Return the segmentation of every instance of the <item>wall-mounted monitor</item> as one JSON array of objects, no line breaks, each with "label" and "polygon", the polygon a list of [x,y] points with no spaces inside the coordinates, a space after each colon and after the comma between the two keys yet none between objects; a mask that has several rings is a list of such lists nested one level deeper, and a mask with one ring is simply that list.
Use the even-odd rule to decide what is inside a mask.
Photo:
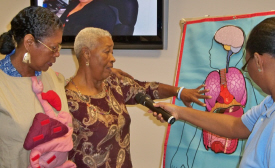
[{"label": "wall-mounted monitor", "polygon": [[112,35],[115,49],[163,49],[163,0],[30,0],[32,6],[41,6],[47,8],[57,15],[62,20],[64,28],[62,48],[73,48],[73,44],[76,34],[82,29],[86,27],[98,27],[109,31]]}]

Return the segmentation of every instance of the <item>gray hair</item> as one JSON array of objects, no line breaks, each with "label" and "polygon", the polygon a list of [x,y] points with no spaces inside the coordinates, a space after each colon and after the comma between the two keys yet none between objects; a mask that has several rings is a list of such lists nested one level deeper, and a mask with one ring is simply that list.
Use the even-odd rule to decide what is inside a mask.
[{"label": "gray hair", "polygon": [[112,38],[111,34],[107,31],[99,28],[89,27],[82,29],[77,35],[75,39],[74,46],[74,50],[77,57],[79,57],[81,50],[84,47],[88,47],[91,51],[94,47],[98,42],[98,38],[105,37],[107,36],[108,37]]}]

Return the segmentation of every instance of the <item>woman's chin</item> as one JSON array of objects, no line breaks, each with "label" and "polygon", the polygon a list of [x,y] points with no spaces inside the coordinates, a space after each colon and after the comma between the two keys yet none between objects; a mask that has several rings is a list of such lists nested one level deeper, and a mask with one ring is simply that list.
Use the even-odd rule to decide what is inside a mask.
[{"label": "woman's chin", "polygon": [[106,72],[108,73],[104,73],[103,77],[105,78],[103,79],[106,79],[113,73],[111,72]]},{"label": "woman's chin", "polygon": [[50,67],[51,66],[45,66],[41,68],[39,68],[41,69],[37,71],[44,71],[44,72],[48,70]]}]

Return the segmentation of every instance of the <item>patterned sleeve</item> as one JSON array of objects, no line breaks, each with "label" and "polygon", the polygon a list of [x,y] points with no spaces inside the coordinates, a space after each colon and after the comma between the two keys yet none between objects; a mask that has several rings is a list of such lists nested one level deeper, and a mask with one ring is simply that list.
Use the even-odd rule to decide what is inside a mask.
[{"label": "patterned sleeve", "polygon": [[[136,80],[135,80],[125,77],[121,83],[119,80],[118,84],[122,92],[124,99],[125,104],[131,105],[136,104],[135,97],[136,94],[140,92],[141,92],[145,93],[151,97],[151,99],[159,99],[159,94],[158,90],[159,84],[158,82],[144,82]],[[117,80],[118,82],[118,79]]]}]

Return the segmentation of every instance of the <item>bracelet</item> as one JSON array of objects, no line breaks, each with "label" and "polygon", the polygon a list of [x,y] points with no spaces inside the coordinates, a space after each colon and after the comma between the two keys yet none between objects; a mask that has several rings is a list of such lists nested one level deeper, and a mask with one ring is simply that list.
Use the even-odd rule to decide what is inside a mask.
[{"label": "bracelet", "polygon": [[180,96],[182,91],[184,88],[184,86],[180,87],[177,91],[177,99],[180,100],[181,100]]}]

